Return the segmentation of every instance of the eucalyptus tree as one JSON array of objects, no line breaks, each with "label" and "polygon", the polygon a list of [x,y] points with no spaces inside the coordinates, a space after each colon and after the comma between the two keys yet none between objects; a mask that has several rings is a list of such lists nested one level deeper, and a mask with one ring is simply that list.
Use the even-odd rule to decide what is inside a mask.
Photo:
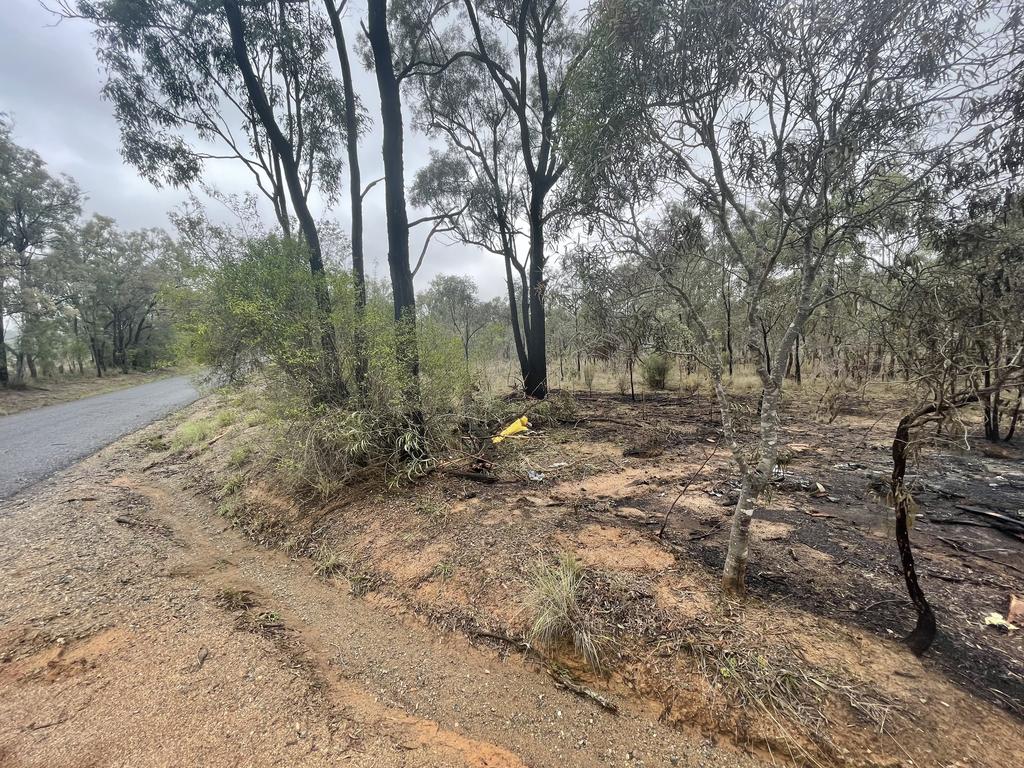
[{"label": "eucalyptus tree", "polygon": [[[756,441],[749,454],[732,435],[729,396],[721,381],[720,342],[700,318],[690,285],[675,279],[666,264],[664,272],[712,366],[727,434],[740,475],[741,493],[733,518],[723,574],[725,591],[743,593],[750,525],[757,504],[773,476],[782,435],[780,409],[785,373],[791,350],[812,314],[844,289],[832,281],[835,264],[855,246],[871,223],[890,209],[915,203],[922,195],[922,180],[950,161],[968,131],[965,106],[975,89],[970,58],[985,30],[985,6],[923,0],[900,4],[868,0],[812,2],[714,2],[698,4],[673,0],[606,0],[595,8],[594,49],[575,89],[571,146],[581,190],[602,211],[629,211],[624,228],[637,241],[651,237],[642,212],[644,202],[668,196],[686,200],[700,218],[712,223],[728,243],[724,262],[740,284],[745,346],[763,387]],[[767,293],[784,283],[789,286],[788,311],[768,362],[762,331]]]},{"label": "eucalyptus tree", "polygon": [[[15,354],[17,365],[15,379],[20,382],[27,366],[35,377],[32,342],[35,335],[33,327],[44,311],[45,297],[41,292],[35,262],[42,251],[54,242],[77,217],[80,211],[82,195],[76,183],[70,177],[53,175],[36,152],[13,143],[7,123],[0,122],[0,353],[0,384],[5,385],[9,382],[6,346],[3,329],[3,319],[7,314],[19,316],[19,344]],[[7,283],[10,279],[12,287],[8,293]]]},{"label": "eucalyptus tree", "polygon": [[363,241],[363,201],[365,193],[362,185],[358,143],[363,128],[364,118],[355,91],[348,45],[342,18],[349,4],[347,0],[323,0],[328,15],[338,57],[344,91],[344,128],[349,177],[350,212],[351,222],[351,254],[354,297],[354,349],[355,355],[354,376],[358,392],[364,394],[368,364],[366,351],[364,326],[367,298]]},{"label": "eucalyptus tree", "polygon": [[207,161],[227,158],[241,161],[271,204],[282,230],[290,236],[294,214],[306,245],[321,322],[322,363],[326,388],[343,394],[318,230],[308,199],[315,187],[330,199],[337,193],[342,163],[340,148],[344,141],[343,91],[325,61],[331,26],[311,2],[247,2],[235,0],[81,0],[74,6],[64,5],[64,14],[93,22],[98,54],[108,76],[103,93],[112,103],[121,129],[122,153],[147,178],[157,184],[190,185],[200,182]]},{"label": "eucalyptus tree", "polygon": [[[509,2],[465,0],[464,4],[447,3],[453,9],[443,26],[436,15],[428,47],[414,71],[423,77],[421,94],[426,125],[445,137],[451,151],[461,155],[488,194],[486,212],[498,229],[497,240],[506,263],[510,305],[514,326],[523,332],[523,343],[517,347],[524,369],[524,388],[528,395],[543,398],[547,390],[545,323],[544,307],[549,223],[559,211],[551,202],[553,193],[567,166],[561,151],[560,123],[572,74],[585,57],[587,46],[580,22],[568,12],[566,0],[516,0]],[[503,240],[514,241],[521,229],[527,234],[528,250],[520,259]],[[510,273],[514,266],[526,279],[517,303]],[[510,148],[517,156],[513,163]]]},{"label": "eucalyptus tree", "polygon": [[50,249],[41,266],[41,281],[58,315],[70,318],[73,338],[84,333],[97,376],[102,376],[110,365],[123,371],[156,363],[155,334],[166,334],[168,322],[158,323],[160,292],[176,278],[175,255],[176,244],[162,231],[153,229],[123,232],[110,217],[95,215],[82,225],[68,229]]},{"label": "eucalyptus tree", "polygon": [[[417,175],[413,190],[413,202],[430,208],[437,214],[458,210],[459,215],[451,217],[451,229],[461,242],[474,245],[500,257],[503,262],[513,340],[523,382],[529,378],[531,368],[526,341],[531,337],[531,293],[528,272],[528,258],[520,255],[520,243],[527,235],[525,227],[526,200],[521,191],[528,186],[519,142],[521,133],[511,109],[485,69],[469,57],[452,56],[449,50],[435,52],[435,58],[449,60],[443,71],[416,79],[419,87],[418,120],[426,132],[445,138],[446,150],[432,153],[430,162]],[[456,46],[466,41],[454,40]]]},{"label": "eucalyptus tree", "polygon": [[478,297],[476,284],[468,277],[452,275],[438,275],[431,283],[430,287],[421,297],[421,301],[427,313],[456,334],[460,340],[467,368],[469,364],[472,341],[477,335],[496,320],[493,303],[481,301]]},{"label": "eucalyptus tree", "polygon": [[398,335],[397,348],[399,362],[405,369],[413,395],[418,401],[419,355],[417,345],[414,290],[410,258],[409,237],[409,222],[406,198],[404,160],[404,129],[401,92],[401,76],[396,71],[395,53],[392,45],[387,0],[368,0],[368,23],[367,32],[380,100],[380,105],[388,243],[388,260],[393,294],[394,316]]}]

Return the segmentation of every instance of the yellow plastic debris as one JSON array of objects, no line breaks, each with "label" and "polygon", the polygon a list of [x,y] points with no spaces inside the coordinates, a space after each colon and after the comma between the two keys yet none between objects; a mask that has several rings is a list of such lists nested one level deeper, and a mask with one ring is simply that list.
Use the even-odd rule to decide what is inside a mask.
[{"label": "yellow plastic debris", "polygon": [[995,626],[1006,631],[1013,631],[1018,629],[1017,626],[1009,622],[998,612],[991,612],[984,618],[984,624],[987,625]]},{"label": "yellow plastic debris", "polygon": [[523,416],[514,421],[496,436],[492,437],[492,442],[496,444],[500,443],[507,437],[527,431],[529,427],[528,416]]}]

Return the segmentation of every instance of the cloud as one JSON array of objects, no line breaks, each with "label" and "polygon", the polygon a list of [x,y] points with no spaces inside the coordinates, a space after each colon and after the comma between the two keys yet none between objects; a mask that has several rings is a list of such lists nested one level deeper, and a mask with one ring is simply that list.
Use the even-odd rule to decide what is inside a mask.
[{"label": "cloud", "polygon": [[[86,214],[99,213],[113,217],[125,228],[168,227],[167,213],[180,205],[189,196],[185,190],[154,187],[123,161],[120,154],[119,131],[110,106],[101,96],[104,77],[95,56],[90,25],[79,21],[59,21],[35,0],[5,0],[5,13],[0,16],[0,110],[13,117],[15,141],[38,152],[53,170],[74,177],[87,195]],[[459,244],[447,245],[435,238],[415,283],[422,291],[439,272],[468,275],[476,281],[484,298],[504,294],[504,270],[499,258],[474,247]],[[376,186],[365,201],[365,248],[369,271],[381,280],[388,277],[386,223],[383,201],[383,185]],[[226,193],[256,192],[250,175],[239,165],[223,161],[208,164],[204,182]],[[411,128],[411,109],[405,108],[406,137],[405,150],[407,184],[428,159],[431,140]],[[380,125],[377,121],[363,138],[360,155],[363,179],[369,182],[383,174]],[[360,67],[358,56],[353,56],[355,87],[371,115],[380,107],[374,74]],[[319,212],[349,227],[348,201],[343,197],[332,210]],[[417,256],[428,227],[421,227],[412,233],[413,259]],[[349,38],[355,40],[358,28],[349,20]]]}]

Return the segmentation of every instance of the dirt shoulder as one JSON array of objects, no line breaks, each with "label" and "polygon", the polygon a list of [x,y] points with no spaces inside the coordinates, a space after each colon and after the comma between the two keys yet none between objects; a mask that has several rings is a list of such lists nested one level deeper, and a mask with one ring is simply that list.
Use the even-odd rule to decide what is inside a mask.
[{"label": "dirt shoulder", "polygon": [[71,376],[50,379],[28,380],[23,388],[0,388],[0,417],[41,407],[80,399],[146,383],[182,373],[171,369],[162,369],[157,371],[124,373],[111,371],[100,379],[93,375]]},{"label": "dirt shoulder", "polygon": [[465,637],[430,625],[401,605],[353,597],[345,580],[317,578],[310,560],[259,547],[228,525],[204,496],[183,489],[196,479],[187,463],[146,461],[140,441],[168,428],[167,422],[111,447],[22,496],[0,505],[0,527],[5,545],[0,556],[0,764],[6,768],[82,766],[276,765],[453,766],[648,765],[755,766],[760,762],[722,744],[663,723],[639,700],[621,699],[617,718],[589,701],[556,687],[542,668],[521,655],[471,644]]},{"label": "dirt shoulder", "polygon": [[[489,451],[494,483],[479,483],[460,477],[457,457],[427,480],[385,492],[374,479],[320,502],[301,502],[257,461],[267,447],[259,420],[234,417],[207,441],[179,455],[156,449],[149,459],[164,470],[185,473],[196,490],[218,500],[221,517],[250,539],[310,560],[320,573],[374,605],[415,616],[442,630],[454,629],[513,657],[531,622],[527,600],[539,563],[550,566],[567,552],[586,566],[579,611],[607,641],[603,673],[588,670],[570,650],[546,647],[541,652],[601,695],[651,714],[661,723],[754,753],[767,761],[806,765],[1004,765],[1024,733],[1019,706],[1024,685],[1022,633],[1005,633],[983,623],[988,612],[1005,612],[1010,595],[1024,593],[1020,540],[960,521],[958,504],[1014,505],[1023,476],[1019,453],[1004,448],[988,453],[925,455],[915,468],[914,487],[923,505],[914,532],[922,581],[939,617],[940,640],[926,658],[914,659],[899,641],[912,626],[913,610],[905,595],[884,499],[890,426],[898,417],[898,402],[851,409],[835,424],[812,423],[806,403],[792,402],[784,474],[754,524],[749,599],[740,604],[721,600],[718,581],[736,489],[728,455],[716,454],[681,497],[680,492],[712,450],[718,418],[713,402],[696,393],[652,398],[638,405],[607,395],[577,398],[575,414],[538,419],[535,433]],[[210,425],[219,406],[211,405],[197,417]],[[671,509],[663,537],[657,533]]]}]

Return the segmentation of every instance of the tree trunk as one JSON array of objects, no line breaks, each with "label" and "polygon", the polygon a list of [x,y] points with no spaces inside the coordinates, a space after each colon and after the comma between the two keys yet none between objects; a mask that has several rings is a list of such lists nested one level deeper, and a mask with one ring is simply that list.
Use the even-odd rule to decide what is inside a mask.
[{"label": "tree trunk", "polygon": [[726,594],[740,596],[745,595],[746,585],[745,580],[746,568],[749,552],[749,531],[753,516],[756,502],[763,488],[761,481],[749,476],[742,480],[739,498],[734,510],[730,531],[729,543],[723,570],[723,589]]},{"label": "tree trunk", "polygon": [[530,224],[529,306],[529,324],[527,339],[528,370],[524,379],[524,387],[526,395],[540,399],[546,398],[547,390],[544,296],[545,283],[544,278],[544,227],[542,202],[536,194],[531,201],[529,214]]},{"label": "tree trunk", "polygon": [[309,251],[308,255],[311,272],[314,278],[314,291],[318,309],[321,338],[324,384],[331,394],[343,397],[347,394],[341,375],[331,311],[331,302],[323,266],[321,245],[315,220],[309,208],[292,145],[280,129],[262,83],[254,72],[246,46],[244,25],[238,0],[222,0],[231,34],[233,56],[243,78],[249,99],[280,161],[292,204]]},{"label": "tree trunk", "polygon": [[795,377],[798,385],[802,384],[801,366],[800,343],[800,335],[797,335],[795,342],[794,358],[795,360]]},{"label": "tree trunk", "polygon": [[1013,439],[1018,422],[1022,407],[1022,401],[1024,401],[1024,387],[1018,389],[1017,397],[1010,420],[1007,432],[1003,439],[1006,443]]},{"label": "tree trunk", "polygon": [[5,327],[4,323],[5,317],[5,311],[3,303],[3,281],[0,279],[0,386],[7,387],[9,384],[9,374],[7,358],[7,348],[5,338]]},{"label": "tree trunk", "polygon": [[931,646],[936,634],[936,624],[934,615],[918,582],[909,535],[909,521],[912,499],[904,485],[904,481],[910,440],[910,429],[919,414],[912,414],[903,417],[898,425],[892,446],[893,466],[891,490],[894,507],[896,528],[895,532],[906,588],[918,614],[916,626],[905,641],[915,655],[920,656]]},{"label": "tree trunk", "polygon": [[352,272],[353,276],[355,328],[354,332],[355,378],[357,389],[361,395],[365,395],[368,364],[365,337],[365,314],[367,298],[366,291],[363,240],[363,218],[361,174],[358,151],[359,123],[352,74],[345,36],[340,17],[340,9],[336,7],[333,0],[325,0],[335,39],[345,94],[345,121],[347,156],[349,172],[351,209]]},{"label": "tree trunk", "polygon": [[100,350],[94,338],[90,337],[90,348],[95,366],[96,368],[97,378],[102,378],[103,374]]},{"label": "tree trunk", "polygon": [[634,380],[634,360],[631,353],[627,365],[629,373],[630,391],[631,401],[636,402]]},{"label": "tree trunk", "polygon": [[727,357],[729,376],[733,376],[734,355],[733,350],[732,325],[732,313],[731,298],[729,294],[728,275],[727,271],[723,265],[722,275],[723,279],[722,290],[722,295],[725,313],[726,329],[725,327]]},{"label": "tree trunk", "polygon": [[416,331],[415,296],[410,265],[409,246],[409,232],[404,179],[404,132],[400,88],[400,84],[395,75],[388,27],[386,0],[368,0],[368,34],[381,103],[381,116],[383,139],[382,146],[385,180],[385,196],[388,238],[388,258],[392,287],[397,339],[397,357],[408,378],[407,384],[415,408],[419,408],[419,360]]},{"label": "tree trunk", "polygon": [[505,260],[506,274],[513,339],[520,367],[521,376],[525,382],[529,367],[527,355],[520,323],[520,313],[518,301],[516,294],[510,254],[506,253],[504,258]]},{"label": "tree trunk", "polygon": [[26,361],[28,369],[30,374],[30,378],[34,380],[38,378],[38,374],[34,358],[29,352],[26,356]]}]

